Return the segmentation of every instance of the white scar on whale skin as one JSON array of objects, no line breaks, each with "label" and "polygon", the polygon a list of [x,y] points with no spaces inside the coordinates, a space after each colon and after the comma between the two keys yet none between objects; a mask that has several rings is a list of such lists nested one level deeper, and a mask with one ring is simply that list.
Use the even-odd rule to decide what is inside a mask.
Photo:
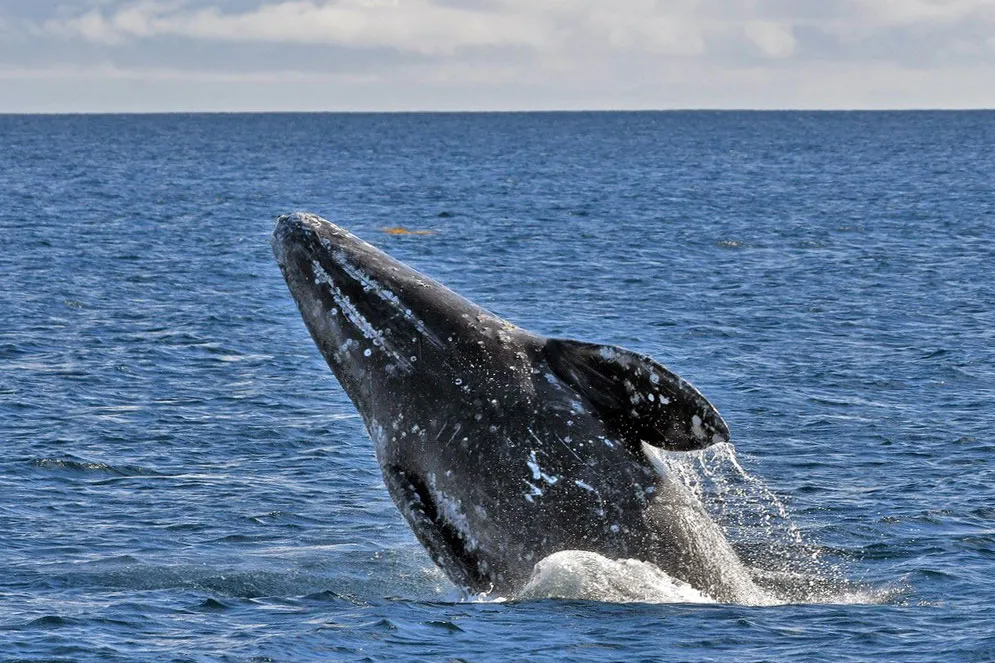
[{"label": "white scar on whale skin", "polygon": [[552,476],[543,472],[537,460],[535,450],[531,450],[527,464],[532,473],[533,480],[542,480],[551,485],[552,485],[558,482],[560,478],[559,476]]},{"label": "white scar on whale skin", "polygon": [[402,312],[405,318],[413,322],[418,332],[434,346],[438,349],[442,349],[444,345],[441,340],[429,331],[424,322],[415,316],[410,309],[406,308],[394,292],[384,287],[368,274],[350,263],[345,253],[341,251],[334,251],[333,256],[340,268],[349,276],[364,286],[364,290],[370,291],[384,301],[392,305]]},{"label": "white scar on whale skin", "polygon": [[427,476],[430,495],[433,501],[441,512],[446,522],[452,526],[459,532],[467,550],[479,550],[480,545],[473,532],[463,508],[463,501],[449,495],[444,491],[438,488],[435,474],[431,473]]},{"label": "white scar on whale skin", "polygon": [[386,340],[383,333],[372,325],[359,311],[352,302],[335,284],[333,279],[316,260],[312,260],[312,265],[315,282],[328,286],[329,291],[345,317],[368,339],[372,342],[374,346],[380,348],[392,357],[397,364],[406,372],[411,372],[412,366],[410,362],[396,351]]}]

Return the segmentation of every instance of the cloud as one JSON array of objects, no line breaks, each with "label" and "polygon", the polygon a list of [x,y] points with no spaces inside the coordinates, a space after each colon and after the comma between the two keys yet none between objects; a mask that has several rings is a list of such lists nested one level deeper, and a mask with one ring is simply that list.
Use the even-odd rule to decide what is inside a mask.
[{"label": "cloud", "polygon": [[786,58],[793,54],[797,43],[790,26],[770,21],[749,21],[744,27],[745,34],[757,47],[765,55],[772,58]]},{"label": "cloud", "polygon": [[[77,37],[97,44],[116,45],[131,41],[166,36],[235,42],[309,43],[364,48],[388,47],[402,52],[447,55],[472,47],[520,47],[547,54],[568,53],[616,52],[678,57],[702,56],[708,51],[708,42],[743,29],[733,18],[737,13],[745,15],[746,0],[732,0],[723,12],[711,10],[706,4],[688,0],[660,3],[650,0],[544,0],[494,0],[462,4],[432,0],[293,0],[263,4],[241,12],[225,12],[217,7],[191,8],[184,4],[145,1],[105,10],[96,8],[82,14],[46,20],[43,32],[62,37]],[[793,50],[790,26],[780,22],[747,22],[746,32],[763,54],[781,58]]]},{"label": "cloud", "polygon": [[929,23],[935,24],[961,21],[966,19],[987,17],[990,21],[995,15],[995,3],[990,0],[861,0],[858,5],[861,10],[861,15],[880,25],[890,26]]},{"label": "cloud", "polygon": [[[283,80],[339,90],[323,102],[334,108],[363,99],[376,106],[441,107],[686,107],[880,106],[889,95],[904,104],[949,105],[995,103],[995,91],[988,92],[995,73],[995,0],[43,0],[6,0],[0,8],[0,80],[27,80],[34,70],[42,81],[69,80],[58,72],[75,71],[87,80],[111,82],[159,81],[179,89],[181,82],[242,86],[238,103],[258,93],[261,106],[270,98],[265,91]],[[0,89],[0,103],[16,93]]]},{"label": "cloud", "polygon": [[76,35],[93,42],[117,44],[127,40],[167,36],[178,36],[194,39],[245,42],[307,43],[364,47],[389,47],[404,51],[427,53],[450,53],[464,46],[534,45],[544,38],[537,25],[526,17],[443,5],[424,0],[341,0],[332,4],[294,1],[265,4],[243,13],[225,13],[215,7],[190,10],[154,2],[145,2],[120,8],[108,14],[96,9],[70,19],[54,19],[45,23],[45,31],[57,35]]},{"label": "cloud", "polygon": [[[749,53],[733,53],[736,43],[752,50],[753,55],[776,60],[806,56],[811,50],[803,34],[838,43],[840,52],[880,42],[896,44],[907,34],[937,50],[958,47],[949,26],[982,26],[982,36],[960,33],[982,50],[995,31],[995,0],[824,0],[820,2],[773,0],[493,0],[289,0],[266,2],[240,10],[157,0],[124,3],[115,2],[85,11],[52,17],[42,23],[41,33],[111,46],[165,37],[217,42],[306,44],[362,48],[386,48],[401,52],[450,57],[471,49],[523,49],[549,57],[571,57],[582,61],[596,55],[640,53],[651,58],[710,58],[718,55],[748,57]],[[899,62],[906,52],[897,51],[884,56]]]}]

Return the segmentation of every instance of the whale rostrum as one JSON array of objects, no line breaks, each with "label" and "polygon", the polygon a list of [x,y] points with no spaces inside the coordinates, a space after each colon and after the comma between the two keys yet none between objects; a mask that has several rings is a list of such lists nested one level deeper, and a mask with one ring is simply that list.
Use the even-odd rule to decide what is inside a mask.
[{"label": "whale rostrum", "polygon": [[494,315],[339,227],[313,214],[296,213],[279,217],[272,238],[274,254],[312,338],[363,419],[391,497],[432,558],[456,584],[471,591],[512,595],[526,584],[537,561],[563,550],[591,551],[612,559],[631,558],[647,561],[718,600],[735,601],[751,590],[734,581],[682,515],[682,492],[660,467],[655,451],[692,451],[729,440],[729,429],[715,408],[690,384],[649,357],[618,347],[536,335]]}]

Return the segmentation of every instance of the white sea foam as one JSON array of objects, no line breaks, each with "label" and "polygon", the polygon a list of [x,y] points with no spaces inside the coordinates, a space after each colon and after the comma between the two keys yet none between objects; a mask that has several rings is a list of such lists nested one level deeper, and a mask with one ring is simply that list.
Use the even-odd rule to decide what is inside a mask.
[{"label": "white sea foam", "polygon": [[592,552],[576,550],[566,550],[550,555],[536,564],[531,579],[515,599],[535,599],[550,598],[625,603],[632,602],[655,603],[715,603],[711,599],[684,582],[671,577],[652,564],[634,559],[613,560]]}]

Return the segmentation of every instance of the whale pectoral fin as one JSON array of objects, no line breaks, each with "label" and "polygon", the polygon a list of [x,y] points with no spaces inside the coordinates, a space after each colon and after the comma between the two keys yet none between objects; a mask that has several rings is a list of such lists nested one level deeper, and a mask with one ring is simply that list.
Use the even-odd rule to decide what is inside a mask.
[{"label": "whale pectoral fin", "polygon": [[670,450],[693,450],[729,440],[728,427],[712,404],[690,384],[649,357],[620,347],[587,343],[566,339],[548,339],[544,346],[544,357],[561,380],[580,394],[611,430],[637,454],[641,453],[640,443],[644,442]]},{"label": "whale pectoral fin", "polygon": [[459,586],[477,591],[487,591],[491,583],[480,569],[480,560],[470,550],[459,531],[453,524],[447,521],[445,515],[436,503],[428,486],[416,473],[406,471],[396,466],[382,467],[385,482],[391,495],[421,544],[426,548],[434,562],[445,571],[452,581]]}]

